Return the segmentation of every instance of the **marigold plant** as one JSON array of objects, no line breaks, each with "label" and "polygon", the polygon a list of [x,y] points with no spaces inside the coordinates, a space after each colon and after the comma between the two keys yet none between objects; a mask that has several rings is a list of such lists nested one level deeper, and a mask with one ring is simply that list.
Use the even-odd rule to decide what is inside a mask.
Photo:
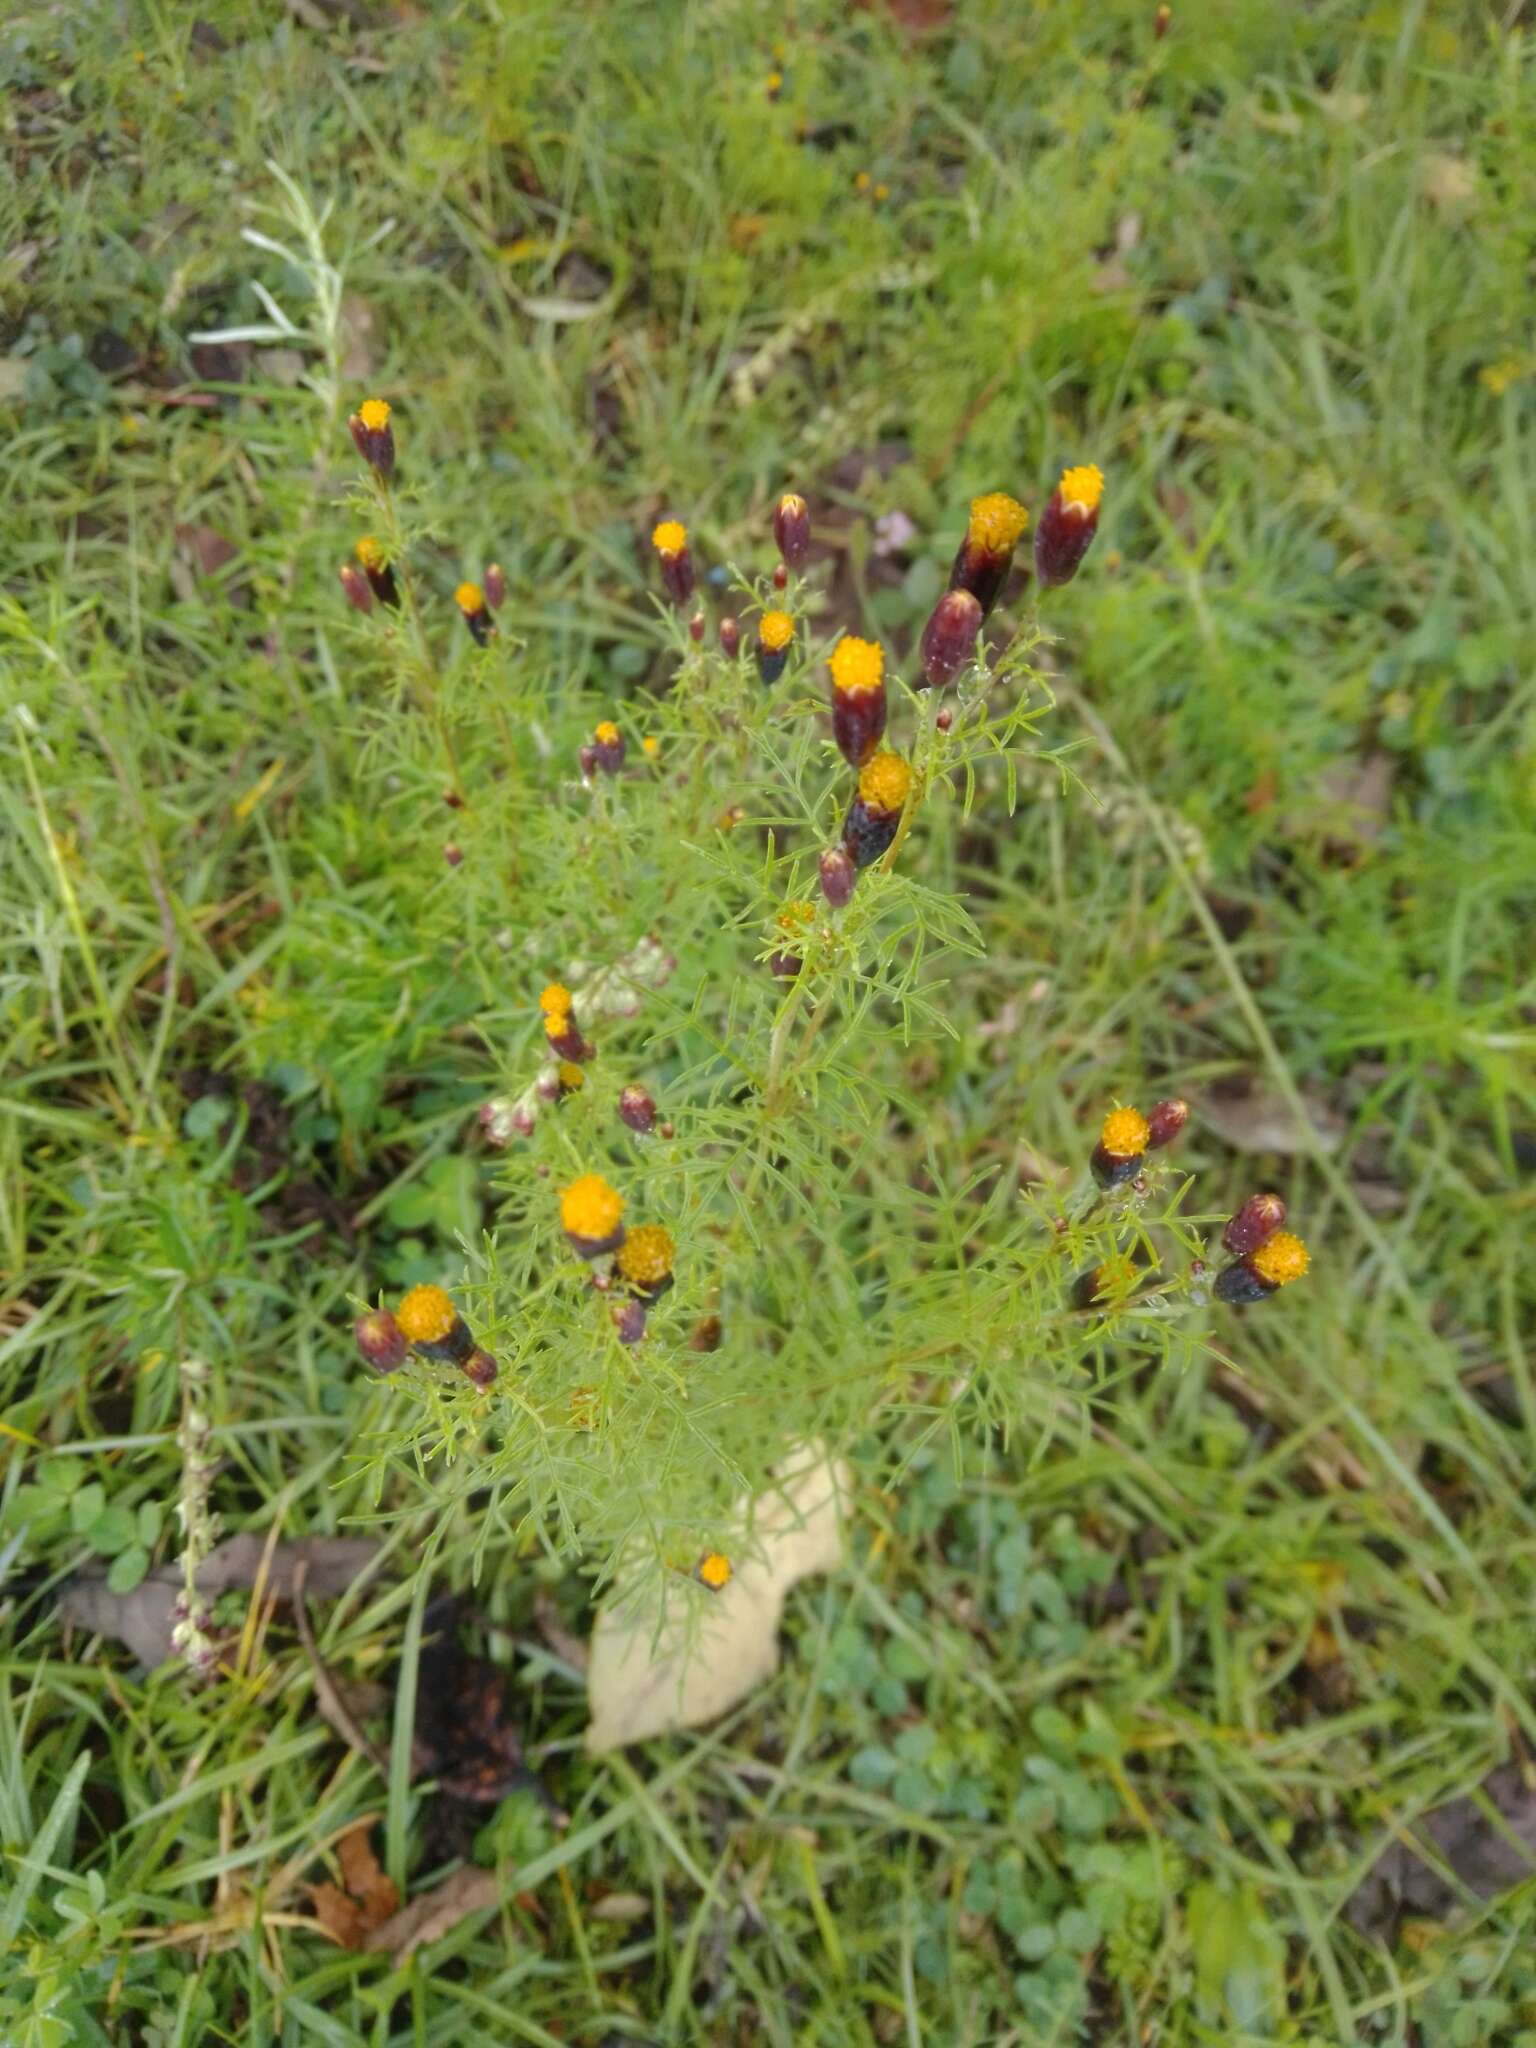
[{"label": "marigold plant", "polygon": [[[810,549],[815,504],[796,492],[739,513],[741,560],[716,560],[676,515],[636,525],[632,593],[645,679],[628,697],[600,672],[585,687],[557,675],[543,646],[535,558],[455,580],[438,558],[451,521],[451,479],[408,461],[409,404],[387,415],[361,405],[352,423],[369,536],[354,552],[374,597],[387,571],[392,601],[345,614],[352,662],[377,674],[373,743],[389,773],[439,776],[459,812],[456,865],[436,900],[445,969],[477,986],[486,1100],[452,1140],[490,1171],[494,1222],[391,1308],[359,1303],[358,1346],[387,1406],[371,1455],[383,1505],[402,1507],[414,1482],[583,1557],[599,1576],[637,1561],[718,1591],[748,1501],[795,1444],[818,1439],[876,1479],[937,1429],[962,1445],[1061,1413],[1039,1390],[1084,1395],[1120,1345],[1173,1369],[1200,1346],[1209,1319],[1267,1299],[1305,1273],[1307,1253],[1260,1201],[1226,1226],[1230,1267],[1206,1263],[1220,1220],[1195,1218],[1173,1146],[1190,1113],[1177,1095],[1143,1111],[1089,1087],[1077,1162],[957,1183],[937,1122],[921,1176],[900,1136],[934,1112],[908,1078],[912,1049],[954,1035],[945,986],[987,947],[986,914],[955,880],[950,850],[969,813],[997,832],[1033,830],[1019,782],[1055,772],[1073,737],[1038,666],[1041,595],[1078,572],[1097,525],[1104,480],[1097,465],[1071,464],[1039,514],[1034,582],[1014,559],[1029,509],[1009,491],[977,491],[950,581],[918,645],[894,646],[834,619]],[[738,662],[741,615],[755,619],[755,665]]]}]

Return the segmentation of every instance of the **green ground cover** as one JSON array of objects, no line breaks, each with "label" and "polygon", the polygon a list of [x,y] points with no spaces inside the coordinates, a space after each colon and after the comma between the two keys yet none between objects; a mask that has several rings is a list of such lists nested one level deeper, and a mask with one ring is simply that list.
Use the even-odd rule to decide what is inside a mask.
[{"label": "green ground cover", "polygon": [[[0,962],[0,2036],[8,2043],[630,2041],[1498,2044],[1536,2041],[1530,1888],[1487,1892],[1488,1839],[1458,1855],[1446,1899],[1399,1915],[1345,1910],[1384,1845],[1506,1764],[1489,1812],[1529,1835],[1533,1570],[1536,779],[1529,626],[1536,602],[1529,226],[1536,211],[1531,29],[1517,6],[1184,6],[1160,40],[1142,5],[345,5],[25,8],[0,29],[7,181],[0,193],[0,635],[3,958]],[[641,1525],[620,1442],[580,1559],[555,1547],[580,1455],[525,1523],[524,1471],[410,1462],[438,1433],[475,1434],[464,1401],[404,1412],[351,1349],[356,1302],[445,1279],[481,1304],[599,1114],[580,1099],[528,1149],[487,1147],[475,1112],[532,1071],[537,985],[587,948],[652,929],[681,956],[656,1082],[723,1145],[744,1113],[709,1057],[773,1016],[764,909],[804,885],[815,837],[769,856],[756,812],[684,858],[663,802],[751,803],[767,745],[826,836],[831,778],[789,726],[701,727],[667,685],[686,645],[653,605],[652,520],[686,517],[702,567],[768,571],[767,510],[786,481],[808,493],[824,547],[814,634],[861,627],[904,655],[938,594],[972,494],[1007,487],[1036,508],[1069,461],[1107,474],[1100,538],[1033,653],[1055,696],[970,809],[926,807],[903,861],[868,1041],[821,1044],[827,1161],[870,1089],[856,1227],[880,1255],[838,1296],[787,1255],[701,1372],[727,1373],[744,1323],[743,1393],[763,1404],[762,1346],[804,1317],[798,1419],[851,1428],[835,1369],[911,1372],[961,1297],[925,1295],[916,1340],[888,1305],[916,1242],[985,1264],[1016,1223],[1012,1184],[1082,1162],[1107,1104],[1182,1092],[1198,1109],[1158,1201],[1210,1219],[1272,1185],[1313,1247],[1307,1280],[1242,1318],[1201,1313],[1177,1346],[1104,1320],[1087,1355],[1048,1342],[1043,1279],[974,1313],[955,1380],[908,1380],[902,1421],[865,1447],[847,1569],[792,1594],[780,1676],[713,1730],[589,1762],[581,1677],[540,1616],[585,1631],[594,1573]],[[203,1358],[225,1530],[382,1537],[387,1569],[314,1619],[324,1666],[349,1683],[416,1671],[427,1592],[461,1594],[561,1822],[527,1785],[479,1808],[432,1793],[384,1706],[377,1766],[328,1726],[292,1616],[225,1595],[223,1676],[202,1687],[58,1616],[70,1575],[106,1563],[122,1592],[180,1553],[179,1361]],[[345,415],[371,391],[393,404],[437,669],[429,707],[336,583],[362,516]],[[336,1945],[312,1924],[340,1835],[366,1817],[389,1875],[415,1894],[461,1857],[503,1871],[506,1895],[403,1963]],[[586,825],[557,764],[608,714],[662,741],[655,791]],[[455,629],[451,591],[495,558],[512,586],[496,656]],[[446,726],[473,801],[444,807]]]}]

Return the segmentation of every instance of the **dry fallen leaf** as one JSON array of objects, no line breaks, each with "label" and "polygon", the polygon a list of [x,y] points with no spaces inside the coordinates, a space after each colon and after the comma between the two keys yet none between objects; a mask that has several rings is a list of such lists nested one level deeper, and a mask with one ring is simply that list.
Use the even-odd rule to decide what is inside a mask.
[{"label": "dry fallen leaf", "polygon": [[395,1913],[399,1904],[397,1888],[380,1867],[370,1841],[374,1823],[370,1818],[343,1835],[336,1846],[344,1887],[325,1882],[310,1888],[316,1916],[325,1931],[344,1948],[361,1949],[367,1936]]},{"label": "dry fallen leaf", "polygon": [[1423,157],[1420,174],[1422,189],[1429,202],[1442,212],[1455,213],[1466,207],[1476,193],[1477,179],[1476,167],[1464,158],[1452,154],[1432,152]]},{"label": "dry fallen leaf", "polygon": [[758,1500],[750,1534],[755,1551],[741,1554],[731,1581],[717,1595],[671,1596],[662,1617],[622,1592],[600,1610],[591,1640],[588,1677],[591,1714],[585,1745],[591,1755],[716,1719],[773,1675],[779,1662],[778,1631],[787,1590],[803,1576],[836,1568],[843,1556],[843,1505],[851,1490],[851,1476],[845,1464],[832,1465],[822,1444],[807,1446],[778,1468],[775,1487]]},{"label": "dry fallen leaf", "polygon": [[[173,1655],[171,1633],[182,1588],[181,1566],[174,1562],[157,1568],[127,1595],[112,1594],[102,1574],[80,1574],[64,1591],[59,1602],[62,1616],[91,1632],[120,1639],[147,1667],[155,1667]],[[308,1565],[307,1592],[314,1597],[334,1597],[348,1589],[377,1555],[378,1545],[369,1539],[316,1537],[275,1545],[267,1575],[267,1591],[290,1600],[295,1570],[301,1563]],[[197,1574],[200,1591],[211,1598],[225,1591],[255,1586],[268,1539],[261,1534],[242,1534],[215,1546]]]},{"label": "dry fallen leaf", "polygon": [[442,1938],[471,1914],[496,1908],[500,1900],[500,1886],[495,1872],[466,1864],[430,1891],[423,1893],[366,1935],[362,1944],[369,1952],[389,1952],[393,1966],[400,1968],[418,1948]]},{"label": "dry fallen leaf", "polygon": [[1316,1149],[1331,1151],[1337,1148],[1344,1127],[1338,1115],[1322,1100],[1302,1090],[1302,1099],[1311,1128],[1311,1136],[1298,1120],[1286,1098],[1276,1089],[1256,1084],[1243,1093],[1205,1096],[1196,1106],[1201,1119],[1227,1143],[1239,1151],[1288,1155],[1305,1155]]}]

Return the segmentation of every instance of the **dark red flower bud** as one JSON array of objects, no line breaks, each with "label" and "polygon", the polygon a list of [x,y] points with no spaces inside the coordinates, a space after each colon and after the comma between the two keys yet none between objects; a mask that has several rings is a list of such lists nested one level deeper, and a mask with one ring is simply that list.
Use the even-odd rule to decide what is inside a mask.
[{"label": "dark red flower bud", "polygon": [[777,590],[782,591],[787,587],[788,577],[788,569],[782,561],[775,566],[772,576],[773,587]]},{"label": "dark red flower bud", "polygon": [[719,1350],[722,1339],[722,1326],[719,1316],[709,1315],[701,1319],[695,1326],[688,1339],[688,1348],[696,1352],[707,1353]]},{"label": "dark red flower bud", "polygon": [[694,588],[694,575],[686,529],[679,521],[668,519],[660,522],[653,531],[652,538],[664,586],[675,604],[680,608],[690,601]]},{"label": "dark red flower bud", "polygon": [[1017,543],[1028,521],[1024,507],[1006,493],[990,493],[972,500],[967,528],[950,571],[949,588],[969,591],[978,601],[983,617],[991,611],[1009,571]]},{"label": "dark red flower bud", "polygon": [[923,631],[920,647],[925,682],[933,688],[950,684],[972,657],[983,620],[981,604],[969,589],[951,589],[940,598]]},{"label": "dark red flower bud", "polygon": [[852,859],[842,846],[827,849],[820,857],[819,867],[822,892],[829,906],[834,909],[845,908],[853,895],[857,874]]},{"label": "dark red flower bud", "polygon": [[1273,1193],[1260,1193],[1248,1198],[1226,1225],[1222,1237],[1223,1247],[1235,1256],[1244,1257],[1255,1250],[1275,1234],[1286,1221],[1286,1206],[1282,1198]]},{"label": "dark red flower bud", "polygon": [[506,601],[508,589],[505,573],[499,564],[493,563],[488,565],[484,573],[483,586],[486,602],[493,611],[499,609]]},{"label": "dark red flower bud", "polygon": [[456,842],[448,842],[444,848],[444,859],[449,866],[455,868],[462,864],[464,857],[462,848]]},{"label": "dark red flower bud", "polygon": [[366,614],[372,611],[374,599],[373,592],[366,577],[349,562],[340,567],[338,575],[348,602],[360,612]]},{"label": "dark red flower bud", "polygon": [[647,1090],[635,1083],[622,1088],[618,1101],[618,1115],[629,1128],[642,1135],[648,1135],[654,1130],[656,1121],[656,1107],[654,1099]]},{"label": "dark red flower bud", "polygon": [[380,1309],[366,1313],[357,1319],[354,1329],[356,1343],[364,1359],[379,1373],[391,1373],[403,1364],[408,1354],[407,1340],[394,1315],[386,1310]]},{"label": "dark red flower bud", "polygon": [[583,743],[578,750],[578,764],[583,777],[589,781],[596,769],[597,759],[596,747],[589,743]]},{"label": "dark red flower bud", "polygon": [[462,1363],[462,1370],[474,1385],[482,1391],[488,1390],[495,1382],[497,1374],[496,1360],[486,1350],[476,1347]]},{"label": "dark red flower bud", "polygon": [[1153,23],[1153,39],[1159,41],[1166,35],[1172,20],[1172,7],[1167,4],[1160,4],[1155,11]]},{"label": "dark red flower bud", "polygon": [[740,645],[740,629],[736,618],[727,616],[720,620],[718,631],[720,648],[728,659],[734,659],[738,653]]},{"label": "dark red flower bud", "polygon": [[834,740],[851,766],[859,767],[873,755],[883,735],[887,717],[887,695],[883,677],[884,657],[880,644],[844,634],[833,651],[829,663],[832,680],[831,703]]},{"label": "dark red flower bud", "polygon": [[395,447],[391,421],[391,409],[387,402],[369,398],[348,420],[347,424],[358,453],[385,484],[392,478],[395,466]]},{"label": "dark red flower bud", "polygon": [[802,970],[803,962],[799,956],[786,952],[778,951],[769,956],[768,964],[771,975],[779,979],[795,979]]},{"label": "dark red flower bud", "polygon": [[688,628],[689,636],[694,643],[701,644],[705,636],[706,624],[705,615],[701,610],[693,614],[689,621]]},{"label": "dark red flower bud", "polygon": [[1034,551],[1036,574],[1042,588],[1058,587],[1071,581],[1097,532],[1104,477],[1095,464],[1067,469],[1042,513],[1035,532]]},{"label": "dark red flower bud", "polygon": [[947,707],[939,711],[935,718],[935,729],[945,734],[953,728],[953,714]]},{"label": "dark red flower bud", "polygon": [[1180,1135],[1191,1115],[1188,1102],[1178,1098],[1170,1098],[1156,1102],[1148,1118],[1148,1144],[1150,1149],[1159,1149],[1169,1144]]},{"label": "dark red flower bud", "polygon": [[592,740],[593,757],[599,770],[608,775],[616,775],[621,769],[625,760],[626,743],[617,726],[610,721],[604,721],[595,728]]},{"label": "dark red flower bud", "polygon": [[398,609],[400,600],[398,587],[392,566],[388,562],[382,545],[373,535],[365,535],[355,543],[354,554],[367,580],[373,596],[388,609]]},{"label": "dark red flower bud", "polygon": [[610,1312],[615,1330],[620,1342],[627,1346],[634,1346],[644,1337],[647,1321],[646,1305],[640,1300],[630,1296],[613,1304]]},{"label": "dark red flower bud", "polygon": [[808,506],[804,498],[795,493],[785,493],[779,500],[773,513],[773,535],[783,560],[789,567],[799,567],[808,553],[811,537],[811,526]]}]

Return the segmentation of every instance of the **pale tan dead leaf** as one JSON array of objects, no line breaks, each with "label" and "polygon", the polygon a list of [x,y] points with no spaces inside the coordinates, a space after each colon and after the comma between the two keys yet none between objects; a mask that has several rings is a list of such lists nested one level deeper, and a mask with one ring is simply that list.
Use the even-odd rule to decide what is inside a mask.
[{"label": "pale tan dead leaf", "polygon": [[585,1744],[590,1755],[714,1720],[774,1675],[779,1661],[778,1631],[787,1591],[805,1575],[834,1569],[842,1562],[844,1504],[851,1494],[851,1473],[819,1444],[806,1445],[777,1469],[775,1487],[758,1499],[733,1576],[723,1590],[713,1596],[687,1588],[673,1592],[662,1615],[622,1591],[600,1611],[591,1640],[588,1676],[591,1716]]},{"label": "pale tan dead leaf", "polygon": [[599,1899],[587,1909],[587,1918],[597,1921],[625,1924],[647,1917],[652,1912],[652,1902],[646,1897],[637,1893],[623,1892],[612,1892]]},{"label": "pale tan dead leaf", "polygon": [[19,399],[24,391],[28,370],[28,359],[20,356],[2,356],[0,360],[0,404]]},{"label": "pale tan dead leaf", "polygon": [[1285,1097],[1276,1088],[1256,1083],[1244,1094],[1208,1095],[1196,1105],[1199,1116],[1221,1139],[1241,1152],[1304,1155],[1316,1148],[1327,1152],[1336,1149],[1342,1134],[1342,1120],[1325,1102],[1304,1090],[1301,1095],[1312,1134],[1299,1122]]},{"label": "pale tan dead leaf", "polygon": [[1283,828],[1290,838],[1319,838],[1343,850],[1369,847],[1379,841],[1390,815],[1397,758],[1381,748],[1361,756],[1352,756],[1335,764],[1321,775],[1310,799],[1286,815]]},{"label": "pale tan dead leaf", "polygon": [[1327,117],[1343,125],[1353,125],[1359,123],[1369,110],[1369,101],[1366,95],[1348,90],[1336,90],[1318,95],[1318,105]]},{"label": "pale tan dead leaf", "polygon": [[1425,156],[1420,167],[1421,188],[1428,201],[1441,212],[1456,212],[1466,207],[1475,195],[1477,182],[1476,168],[1464,158],[1446,153],[1432,152]]},{"label": "pale tan dead leaf", "polygon": [[362,1947],[371,1952],[388,1952],[396,1969],[403,1965],[418,1948],[439,1940],[470,1915],[495,1908],[500,1903],[500,1886],[495,1872],[466,1864],[431,1890],[418,1896],[365,1936]]}]

